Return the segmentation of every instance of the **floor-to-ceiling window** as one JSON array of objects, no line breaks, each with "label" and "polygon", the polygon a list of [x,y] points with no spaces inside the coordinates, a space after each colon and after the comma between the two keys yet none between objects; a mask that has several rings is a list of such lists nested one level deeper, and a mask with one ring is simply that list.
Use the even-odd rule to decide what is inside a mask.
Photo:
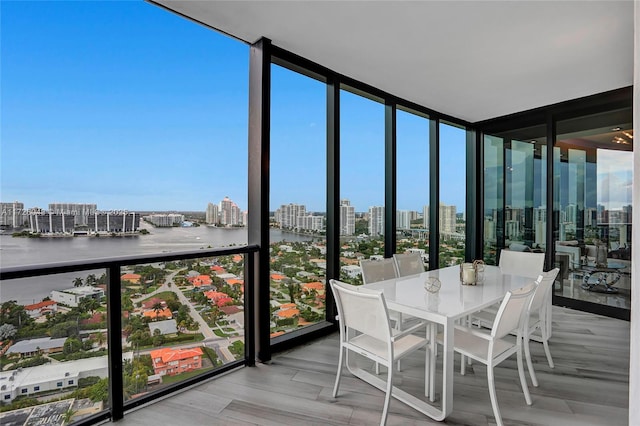
[{"label": "floor-to-ceiling window", "polygon": [[566,298],[624,309],[630,309],[631,275],[631,233],[633,172],[632,167],[633,133],[631,108],[557,121],[554,151],[554,236],[556,261],[562,267],[565,263],[567,272],[560,287],[556,287],[556,295]]},{"label": "floor-to-ceiling window", "polygon": [[438,208],[439,216],[438,230],[439,234],[439,268],[453,265],[463,262],[465,258],[465,219],[466,197],[466,172],[465,172],[467,144],[466,139],[466,130],[462,127],[458,127],[441,121],[439,131],[439,165],[440,169],[439,182],[439,204]]},{"label": "floor-to-ceiling window", "polygon": [[484,160],[483,169],[484,200],[483,201],[483,257],[484,261],[490,264],[498,264],[498,250],[503,247],[504,243],[504,139],[496,136],[485,135],[483,143],[483,156]]},{"label": "floor-to-ceiling window", "polygon": [[409,111],[397,110],[396,121],[396,245],[396,253],[402,253],[416,251],[421,253],[425,266],[427,266],[429,249],[429,236],[428,232],[429,210],[429,119],[423,116]]},{"label": "floor-to-ceiling window", "polygon": [[270,256],[271,332],[273,337],[325,319],[326,250],[326,86],[322,82],[277,65],[272,65],[271,105],[270,202]]},{"label": "floor-to-ceiling window", "polygon": [[385,179],[385,127],[384,104],[343,89],[340,95],[340,207],[340,278],[348,282],[361,283],[359,259],[384,258]]}]

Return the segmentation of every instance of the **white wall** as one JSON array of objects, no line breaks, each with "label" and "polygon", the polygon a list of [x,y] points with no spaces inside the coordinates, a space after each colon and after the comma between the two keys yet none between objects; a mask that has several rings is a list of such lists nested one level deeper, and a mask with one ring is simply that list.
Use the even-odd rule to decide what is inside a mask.
[{"label": "white wall", "polygon": [[632,223],[636,225],[632,231],[632,277],[631,328],[630,363],[629,426],[640,425],[640,300],[640,226],[640,178],[640,148],[638,140],[640,125],[640,0],[635,0],[635,18],[634,35],[635,39],[634,78],[634,93],[633,97],[634,113],[634,162],[633,211]]}]

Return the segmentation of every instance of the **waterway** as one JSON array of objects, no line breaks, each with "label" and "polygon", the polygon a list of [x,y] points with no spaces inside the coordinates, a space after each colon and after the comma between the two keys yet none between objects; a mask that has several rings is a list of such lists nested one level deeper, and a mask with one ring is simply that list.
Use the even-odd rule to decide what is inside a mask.
[{"label": "waterway", "polygon": [[[153,228],[146,224],[141,226],[147,229],[151,234],[128,237],[94,237],[16,238],[6,234],[0,235],[0,264],[2,268],[9,267],[103,258],[118,256],[130,256],[144,254],[158,254],[212,248],[247,245],[247,228],[218,228],[205,226],[172,228]],[[51,275],[41,277],[0,282],[0,301],[16,300],[20,304],[29,304],[37,302],[50,295],[52,290],[59,290],[72,287],[74,277],[93,273],[99,277],[105,270]],[[291,242],[312,240],[309,236],[272,229],[270,235],[272,242],[281,241]]]}]

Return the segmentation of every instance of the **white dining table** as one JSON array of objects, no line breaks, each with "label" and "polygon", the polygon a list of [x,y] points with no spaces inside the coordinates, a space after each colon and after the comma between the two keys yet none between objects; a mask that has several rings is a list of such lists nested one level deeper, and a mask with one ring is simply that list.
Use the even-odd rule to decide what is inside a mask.
[{"label": "white dining table", "polygon": [[[430,355],[425,358],[425,394],[429,399],[417,397],[395,386],[391,392],[394,397],[435,420],[442,421],[453,411],[453,380],[454,326],[457,320],[462,319],[477,311],[488,307],[502,300],[508,291],[520,288],[534,281],[530,278],[502,273],[497,266],[485,266],[483,282],[476,285],[461,285],[458,265],[414,275],[382,281],[365,285],[364,287],[383,291],[388,309],[429,321],[431,330]],[[442,367],[442,390],[440,408],[432,404],[435,400],[434,380],[429,377],[435,377],[435,331],[439,324],[442,328],[443,338]],[[347,367],[352,374],[383,390],[385,389],[385,382],[375,375],[347,361]],[[440,280],[441,288],[436,294],[425,291],[424,284],[428,277],[434,277]]]}]

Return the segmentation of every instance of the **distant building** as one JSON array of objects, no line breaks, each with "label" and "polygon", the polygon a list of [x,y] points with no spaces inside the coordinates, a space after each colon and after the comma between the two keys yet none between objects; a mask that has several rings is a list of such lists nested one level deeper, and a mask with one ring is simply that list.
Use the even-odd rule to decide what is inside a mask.
[{"label": "distant building", "polygon": [[4,203],[0,203],[0,226],[15,228],[23,227],[27,222],[27,214],[24,208],[24,204],[15,200],[14,202]]},{"label": "distant building", "polygon": [[452,206],[446,205],[441,203],[439,207],[439,232],[446,234],[452,234],[456,233],[456,206]]},{"label": "distant building", "polygon": [[350,205],[350,201],[347,199],[342,199],[340,202],[340,235],[344,235],[346,236],[355,234],[355,207]]},{"label": "distant building", "polygon": [[89,216],[88,225],[89,230],[95,233],[105,232],[110,233],[125,233],[138,231],[140,226],[140,215],[134,212],[125,212],[127,211],[115,212],[101,213],[97,213]]},{"label": "distant building", "polygon": [[47,337],[45,338],[41,338],[18,341],[7,350],[7,354],[18,354],[23,357],[29,357],[44,353],[45,354],[58,353],[63,351],[63,348],[66,338],[54,338]]},{"label": "distant building", "polygon": [[234,226],[241,225],[242,218],[243,216],[238,205],[226,196],[220,203],[219,211],[220,217],[220,223],[225,226]]},{"label": "distant building", "polygon": [[32,318],[38,318],[47,314],[55,314],[57,311],[57,302],[52,300],[47,300],[49,301],[44,301],[34,304],[24,306],[25,312]]},{"label": "distant building", "polygon": [[278,222],[281,229],[292,229],[297,228],[297,217],[306,215],[306,207],[305,205],[290,203],[291,204],[281,205],[279,209],[276,210],[275,215],[276,222]]},{"label": "distant building", "polygon": [[317,231],[321,231],[325,229],[325,220],[324,216],[314,215],[308,214],[310,215],[298,216],[296,219],[296,228],[302,230]]},{"label": "distant building", "polygon": [[151,322],[148,325],[151,336],[155,335],[155,330],[159,330],[160,334],[163,335],[175,334],[178,332],[176,320],[174,319],[168,319],[170,320]]},{"label": "distant building", "polygon": [[49,212],[43,212],[32,212],[28,215],[30,231],[35,233],[50,234],[69,234],[73,233],[75,225],[75,217],[70,214],[61,214]]},{"label": "distant building", "polygon": [[145,221],[146,221],[157,227],[176,227],[181,225],[184,221],[184,215],[178,214],[153,214],[144,217]]},{"label": "distant building", "polygon": [[84,226],[88,225],[89,216],[97,213],[97,204],[73,203],[50,203],[48,208],[49,212],[56,214],[70,215],[74,216],[74,226]]},{"label": "distant building", "polygon": [[384,222],[385,210],[384,206],[373,206],[369,208],[369,223],[368,225],[369,235],[373,237],[382,236],[384,235]]},{"label": "distant building", "polygon": [[219,210],[218,205],[212,203],[208,203],[205,214],[205,223],[214,225],[219,223]]},{"label": "distant building", "polygon": [[408,210],[396,210],[396,228],[400,230],[401,229],[410,229],[412,220],[417,219],[417,212]]},{"label": "distant building", "polygon": [[141,275],[133,273],[126,273],[121,276],[121,281],[127,281],[134,284],[139,284],[141,279]]},{"label": "distant building", "polygon": [[[21,369],[0,372],[0,400],[5,403],[10,402],[20,396],[28,396],[49,391],[60,391],[67,388],[77,387],[80,379],[92,376],[103,378],[108,377],[108,356],[101,356],[57,363],[53,363]],[[131,354],[123,354],[123,358],[131,359]]]},{"label": "distant building", "polygon": [[101,288],[90,286],[82,286],[78,287],[75,287],[64,290],[55,290],[51,292],[51,299],[61,304],[72,307],[77,307],[82,299],[90,297],[99,301],[105,294]]},{"label": "distant building", "polygon": [[182,373],[195,370],[202,368],[202,359],[203,353],[200,348],[181,349],[161,348],[163,349],[152,350],[150,354],[152,361],[155,374],[163,376],[167,375],[171,376]]},{"label": "distant building", "polygon": [[360,266],[356,265],[345,265],[341,267],[341,271],[345,272],[349,278],[356,278],[357,276],[361,274],[361,270]]}]

